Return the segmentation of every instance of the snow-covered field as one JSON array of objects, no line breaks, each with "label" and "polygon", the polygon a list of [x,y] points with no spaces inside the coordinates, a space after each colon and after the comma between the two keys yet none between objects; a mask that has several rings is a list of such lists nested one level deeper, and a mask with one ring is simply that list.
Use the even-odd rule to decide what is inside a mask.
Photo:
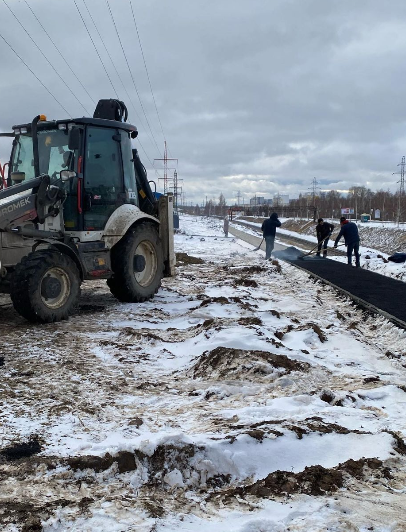
[{"label": "snow-covered field", "polygon": [[264,261],[264,253],[234,238],[223,238],[220,221],[184,216],[175,242],[179,261],[175,278],[166,279],[154,300],[143,304],[119,304],[109,295],[104,282],[84,284],[80,312],[67,322],[43,326],[31,326],[15,314],[7,298],[2,298],[1,355],[0,525],[2,531],[159,532],[368,532],[405,532],[406,503],[406,334],[383,318],[365,314],[331,288],[310,280],[306,274],[283,262]]}]

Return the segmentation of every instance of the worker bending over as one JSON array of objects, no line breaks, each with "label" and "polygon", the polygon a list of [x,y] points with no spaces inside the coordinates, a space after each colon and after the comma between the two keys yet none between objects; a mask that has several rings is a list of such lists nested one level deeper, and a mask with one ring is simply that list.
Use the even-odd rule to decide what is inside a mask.
[{"label": "worker bending over", "polygon": [[319,218],[318,223],[316,227],[316,231],[318,243],[318,250],[316,254],[319,257],[323,245],[323,257],[326,258],[327,256],[327,247],[329,239],[334,229],[334,225],[326,222],[321,218]]},{"label": "worker bending over", "polygon": [[360,244],[359,234],[357,225],[353,222],[348,221],[344,216],[340,218],[341,229],[336,239],[334,244],[334,248],[337,248],[338,243],[342,236],[344,236],[345,244],[347,247],[347,251],[348,265],[352,265],[352,254],[354,251],[356,262],[356,267],[360,267],[359,242]]}]

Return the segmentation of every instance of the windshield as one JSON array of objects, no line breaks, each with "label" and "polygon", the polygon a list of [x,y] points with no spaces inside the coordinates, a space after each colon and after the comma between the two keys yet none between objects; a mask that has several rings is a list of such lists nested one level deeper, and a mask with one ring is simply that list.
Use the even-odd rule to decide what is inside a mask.
[{"label": "windshield", "polygon": [[10,169],[11,172],[24,172],[26,180],[35,178],[34,173],[33,148],[31,136],[25,135],[21,135],[15,138],[12,159]]},{"label": "windshield", "polygon": [[[66,130],[51,130],[47,131],[38,131],[39,166],[40,174],[47,174],[54,178],[58,177],[61,170],[73,169],[74,159],[74,154],[68,150],[68,135]],[[32,137],[29,135],[16,136],[11,165],[11,172],[25,172],[25,181],[35,178]]]}]

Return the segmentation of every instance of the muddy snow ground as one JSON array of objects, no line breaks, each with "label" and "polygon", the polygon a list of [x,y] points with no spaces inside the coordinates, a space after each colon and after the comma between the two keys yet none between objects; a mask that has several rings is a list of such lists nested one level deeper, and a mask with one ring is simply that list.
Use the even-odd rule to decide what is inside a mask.
[{"label": "muddy snow ground", "polygon": [[406,333],[382,318],[366,314],[330,288],[316,282],[286,263],[265,261],[263,253],[234,238],[223,238],[219,221],[184,216],[181,220],[182,233],[175,237],[179,260],[176,277],[166,280],[154,300],[140,305],[120,304],[111,297],[104,282],[84,284],[79,313],[66,322],[42,326],[28,324],[14,312],[6,296],[1,301],[0,521],[2,532],[33,531],[242,532],[406,531]]}]

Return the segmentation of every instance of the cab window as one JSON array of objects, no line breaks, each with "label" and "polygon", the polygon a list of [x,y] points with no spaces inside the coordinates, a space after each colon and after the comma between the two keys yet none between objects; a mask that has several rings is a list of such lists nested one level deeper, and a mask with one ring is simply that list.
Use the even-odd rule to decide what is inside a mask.
[{"label": "cab window", "polygon": [[134,165],[133,158],[130,134],[128,132],[121,130],[121,147],[123,166],[124,177],[124,181],[126,197],[126,202],[131,204],[138,205],[138,198]]},{"label": "cab window", "polygon": [[120,151],[120,144],[117,140],[119,131],[111,128],[88,127],[86,136],[84,178],[84,190],[88,207],[85,212],[85,229],[90,230],[103,229],[108,219],[117,207],[125,203],[125,196],[122,175],[122,163]]}]

